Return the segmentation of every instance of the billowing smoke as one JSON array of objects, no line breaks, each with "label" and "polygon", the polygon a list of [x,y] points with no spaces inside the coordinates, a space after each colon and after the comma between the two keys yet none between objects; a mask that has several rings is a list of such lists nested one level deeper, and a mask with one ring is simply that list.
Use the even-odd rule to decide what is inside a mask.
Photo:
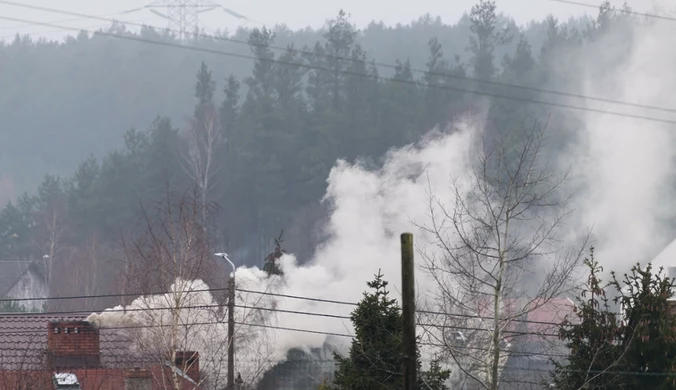
[{"label": "billowing smoke", "polygon": [[[673,240],[674,228],[668,222],[674,215],[674,125],[661,122],[588,112],[584,118],[584,128],[579,129],[578,143],[569,148],[569,154],[562,159],[573,167],[573,176],[578,185],[576,217],[580,226],[593,226],[598,258],[608,269],[626,272],[631,264],[650,261],[668,241]],[[658,107],[669,107],[673,101],[675,76],[672,67],[676,60],[676,52],[670,49],[674,24],[658,20],[647,20],[642,23],[632,22],[630,32],[619,31],[606,34],[604,38],[578,55],[587,57],[584,62],[586,73],[581,81],[585,95],[608,97],[612,99]],[[616,111],[631,115],[676,120],[676,114],[650,109],[589,102],[589,108]],[[626,42],[618,42],[622,37],[627,37]]]},{"label": "billowing smoke", "polygon": [[[370,171],[356,164],[339,161],[328,178],[328,190],[324,201],[332,203],[333,209],[327,228],[330,239],[317,249],[313,261],[299,266],[294,255],[285,255],[279,260],[284,277],[271,277],[257,268],[239,267],[235,275],[238,289],[349,302],[358,302],[367,288],[366,283],[380,270],[390,283],[393,297],[397,297],[400,283],[400,267],[399,236],[401,232],[414,231],[416,222],[424,222],[429,190],[440,196],[450,195],[447,182],[450,177],[463,176],[475,129],[465,126],[450,134],[433,133],[418,146],[392,151],[381,170]],[[239,292],[236,300],[238,307],[236,311],[237,333],[236,346],[238,371],[246,382],[284,359],[291,348],[321,348],[328,341],[340,349],[349,343],[349,338],[293,331],[288,328],[349,335],[354,332],[350,320],[290,313],[314,313],[349,316],[354,306],[299,299],[277,298],[273,295]],[[201,368],[221,383],[225,374],[227,324],[224,313],[218,318],[215,300],[209,292],[180,293],[184,291],[208,289],[202,281],[178,281],[173,285],[170,294],[138,298],[129,305],[90,316],[89,321],[103,327],[122,327],[131,324],[143,325],[145,330],[134,336],[149,349],[155,344],[165,346],[169,338],[168,329],[156,328],[160,324],[171,324],[172,316],[178,316],[181,324],[208,324],[191,326],[180,338],[184,338],[183,350],[199,350]],[[422,296],[433,286],[422,272],[417,274],[418,288]],[[425,238],[415,236],[420,245]],[[173,312],[162,308],[181,308]],[[177,305],[177,295],[183,300]]]},{"label": "billowing smoke", "polygon": [[[452,177],[463,179],[472,156],[474,138],[482,133],[482,126],[465,124],[448,132],[431,134],[417,145],[390,151],[381,169],[369,170],[360,165],[339,161],[330,173],[325,201],[333,206],[327,228],[328,238],[316,251],[312,260],[300,266],[291,254],[279,259],[285,276],[270,278],[258,269],[239,268],[236,273],[239,288],[331,300],[357,302],[374,274],[381,270],[396,297],[400,288],[399,233],[414,232],[417,245],[428,251],[436,250],[415,226],[429,222],[428,205],[430,192],[443,199],[452,200],[450,181]],[[664,217],[674,216],[672,180],[674,169],[674,125],[658,122],[589,112],[583,115],[582,126],[574,131],[574,142],[550,159],[558,162],[560,168],[572,167],[570,190],[576,190],[571,227],[577,230],[592,228],[598,258],[607,268],[624,272],[631,263],[649,260],[670,239],[671,229]],[[580,49],[574,56],[585,64],[586,73],[580,73],[578,81],[586,95],[611,97],[620,100],[658,106],[668,105],[672,100],[676,76],[671,68],[676,61],[676,52],[671,47],[674,24],[661,21],[653,21],[632,26],[631,38],[619,55],[610,44],[618,39],[612,32],[589,47]],[[328,336],[280,329],[291,328],[350,335],[353,330],[349,320],[274,311],[237,310],[243,334],[254,328],[245,323],[267,324],[264,333],[274,348],[266,356],[270,366],[282,360],[289,348],[322,348]],[[282,310],[348,316],[354,307],[299,299],[277,298],[267,295],[247,294],[238,296],[238,304]],[[676,116],[643,108],[617,106],[609,103],[587,102],[590,108],[617,111],[639,115],[667,118]],[[239,362],[250,361],[258,351],[253,337],[237,345]],[[435,288],[428,275],[417,270],[418,289],[423,301]],[[115,320],[105,314],[93,320],[103,323]],[[227,330],[219,324],[212,331],[224,335]],[[212,303],[213,299],[207,295],[200,295],[200,302]],[[331,343],[346,343],[350,340],[333,337]],[[140,322],[145,320],[129,312],[128,317]],[[548,131],[557,131],[555,122]]]},{"label": "billowing smoke", "polygon": [[[98,327],[111,328],[131,341],[129,353],[155,364],[169,361],[171,351],[198,351],[200,356],[199,363],[203,378],[210,388],[222,388],[226,382],[228,339],[227,311],[212,295],[207,284],[200,280],[187,280],[177,279],[170,287],[167,293],[139,297],[126,306],[118,306],[99,313],[91,314],[86,320]],[[236,301],[241,307],[235,311],[235,342],[237,353],[237,372],[245,383],[252,383],[279,358],[272,357],[276,352],[265,326],[270,312],[276,303],[269,296],[237,292]],[[257,282],[265,279],[265,272],[255,269],[240,269],[237,274],[239,288],[258,288]],[[274,281],[268,281],[266,288],[272,291],[276,290]],[[254,324],[259,326],[246,326],[242,324]]]}]

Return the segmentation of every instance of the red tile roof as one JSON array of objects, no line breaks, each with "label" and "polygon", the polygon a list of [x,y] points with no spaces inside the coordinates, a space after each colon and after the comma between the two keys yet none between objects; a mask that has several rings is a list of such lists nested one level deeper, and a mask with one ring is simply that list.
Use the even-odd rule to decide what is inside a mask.
[{"label": "red tile roof", "polygon": [[[85,317],[61,317],[50,315],[18,313],[20,314],[0,314],[0,370],[31,370],[44,368],[48,334],[48,321],[84,321]],[[133,342],[129,335],[123,330],[101,328],[99,332],[100,346],[100,358],[102,368],[134,368],[160,363],[147,356],[145,357],[133,352]]]}]

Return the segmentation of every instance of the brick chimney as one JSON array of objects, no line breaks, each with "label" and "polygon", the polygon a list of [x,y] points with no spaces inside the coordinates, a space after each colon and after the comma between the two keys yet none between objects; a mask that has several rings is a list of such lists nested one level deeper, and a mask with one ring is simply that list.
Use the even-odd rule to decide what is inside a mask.
[{"label": "brick chimney", "polygon": [[177,351],[176,356],[175,363],[176,367],[182,371],[184,371],[187,376],[197,383],[199,383],[200,379],[199,360],[199,353],[194,351]]},{"label": "brick chimney", "polygon": [[54,369],[65,369],[96,368],[100,367],[100,353],[99,332],[91,323],[84,321],[56,321],[48,323],[48,335],[47,358],[48,366]]}]

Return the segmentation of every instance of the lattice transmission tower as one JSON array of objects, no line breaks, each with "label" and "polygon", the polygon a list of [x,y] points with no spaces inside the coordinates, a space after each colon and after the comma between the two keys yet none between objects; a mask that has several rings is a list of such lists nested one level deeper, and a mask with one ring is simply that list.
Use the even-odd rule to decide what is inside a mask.
[{"label": "lattice transmission tower", "polygon": [[222,8],[220,5],[213,3],[197,0],[159,0],[145,6],[152,12],[168,20],[168,29],[176,33],[178,38],[182,41],[188,40],[193,34],[198,33],[202,27],[200,20],[200,15],[218,8]]}]

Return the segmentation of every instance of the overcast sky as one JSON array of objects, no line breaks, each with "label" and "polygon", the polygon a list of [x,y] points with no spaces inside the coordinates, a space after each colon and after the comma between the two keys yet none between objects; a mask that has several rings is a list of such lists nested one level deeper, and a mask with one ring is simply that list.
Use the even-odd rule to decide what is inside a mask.
[{"label": "overcast sky", "polygon": [[[317,27],[333,16],[342,8],[351,15],[358,27],[363,27],[373,20],[382,21],[387,24],[406,23],[426,13],[436,16],[449,23],[457,21],[478,0],[347,0],[337,1],[315,0],[213,0],[218,3],[265,25],[285,24],[294,29],[310,26]],[[95,15],[165,27],[167,21],[145,9],[127,13],[122,12],[148,5],[152,0],[11,0],[20,4],[47,7],[90,15]],[[587,14],[596,15],[596,10],[579,6],[554,2],[550,0],[496,0],[499,10],[511,16],[520,24],[552,14],[563,20],[573,16]],[[64,26],[94,30],[109,25],[105,21],[79,18],[62,14],[34,10],[0,3],[0,15],[42,22],[48,22]],[[73,32],[52,27],[30,25],[0,20],[0,38],[9,39],[17,33],[58,38]],[[202,22],[209,32],[225,28],[236,29],[242,22],[220,10],[215,10],[202,15]],[[645,11],[650,9],[651,0],[627,0],[634,10]],[[578,0],[590,4],[599,4],[602,0]],[[615,0],[610,2],[620,5],[624,0]],[[248,21],[249,26],[260,26]]]}]

